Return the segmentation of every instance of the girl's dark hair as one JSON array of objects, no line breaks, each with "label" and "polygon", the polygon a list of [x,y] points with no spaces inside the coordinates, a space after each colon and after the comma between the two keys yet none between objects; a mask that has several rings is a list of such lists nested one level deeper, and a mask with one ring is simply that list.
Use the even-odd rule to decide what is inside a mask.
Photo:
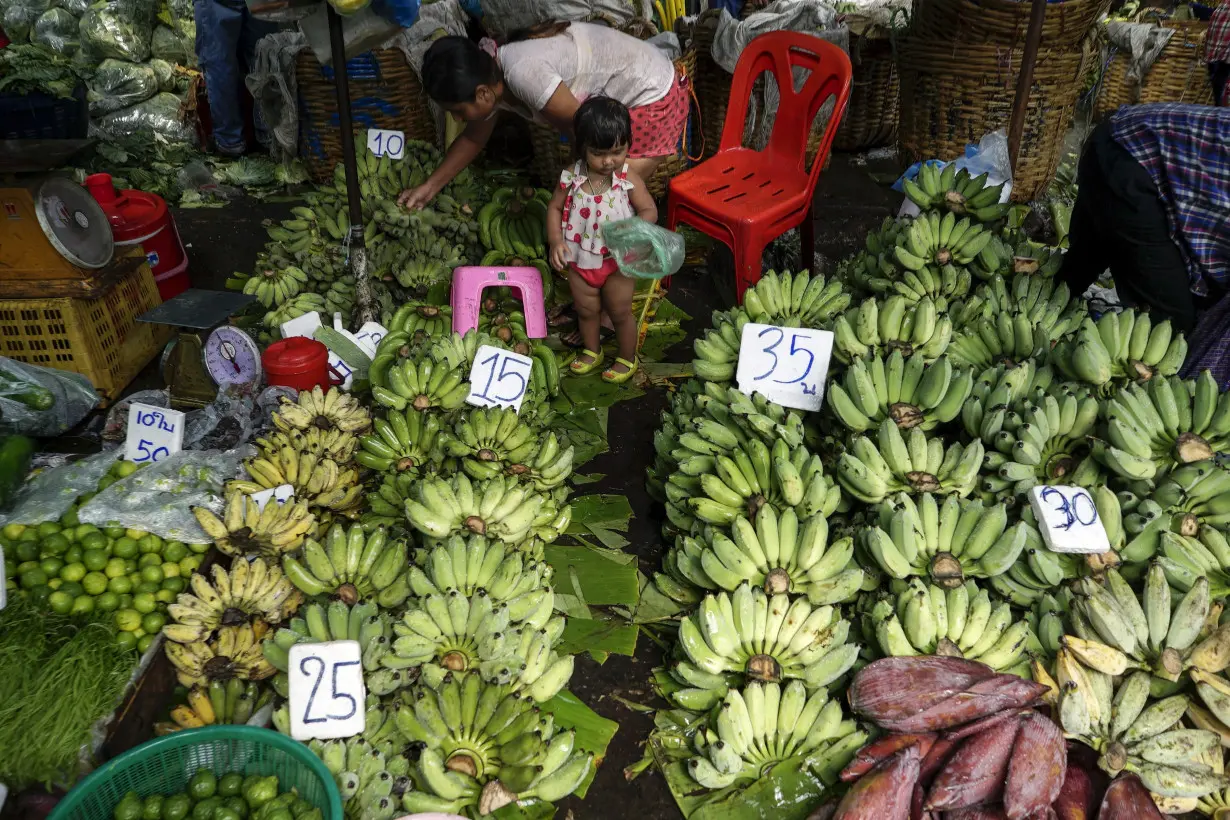
[{"label": "girl's dark hair", "polygon": [[421,75],[424,88],[431,99],[440,104],[456,104],[472,102],[476,99],[476,91],[479,85],[493,85],[498,79],[498,70],[494,59],[464,36],[448,36],[435,41],[425,53]]},{"label": "girl's dark hair", "polygon": [[596,96],[588,99],[580,105],[575,113],[573,127],[578,155],[583,155],[584,150],[607,150],[620,146],[627,146],[631,144],[632,128],[630,114],[626,106],[614,99],[602,96]]}]

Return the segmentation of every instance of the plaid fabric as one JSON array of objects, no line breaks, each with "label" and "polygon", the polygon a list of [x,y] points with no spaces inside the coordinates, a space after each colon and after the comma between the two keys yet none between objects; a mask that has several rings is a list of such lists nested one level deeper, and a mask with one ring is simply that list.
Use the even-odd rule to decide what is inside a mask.
[{"label": "plaid fabric", "polygon": [[1172,236],[1186,259],[1192,293],[1204,296],[1230,289],[1230,108],[1165,103],[1121,107],[1111,118],[1112,135],[1149,173],[1158,190],[1168,216]]},{"label": "plaid fabric", "polygon": [[1206,62],[1230,62],[1230,4],[1224,3],[1214,10],[1210,20],[1210,26],[1206,35]]}]

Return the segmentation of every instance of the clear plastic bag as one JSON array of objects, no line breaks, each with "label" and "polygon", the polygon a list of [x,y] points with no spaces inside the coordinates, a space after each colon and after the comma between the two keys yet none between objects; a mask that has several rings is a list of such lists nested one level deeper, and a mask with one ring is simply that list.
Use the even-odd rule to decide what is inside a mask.
[{"label": "clear plastic bag", "polygon": [[95,490],[99,481],[123,453],[117,448],[92,455],[74,462],[40,472],[25,483],[17,493],[8,512],[0,512],[0,526],[15,523],[31,525],[59,519],[80,495]]},{"label": "clear plastic bag", "polygon": [[80,20],[80,30],[82,41],[102,56],[133,62],[143,62],[150,57],[150,43],[155,21],[155,6],[152,0],[112,0],[104,5],[91,8]]},{"label": "clear plastic bag", "polygon": [[[972,177],[987,173],[986,186],[1004,185],[1000,199],[1001,204],[1008,202],[1012,189],[1012,170],[1008,150],[1006,130],[1000,129],[983,136],[978,144],[967,144],[964,155],[954,160],[957,170],[965,169]],[[903,191],[902,180],[915,179],[923,162],[916,162],[907,169],[891,188],[896,191]],[[898,211],[898,216],[917,216],[920,209],[907,197]],[[949,162],[931,158],[927,163],[942,168]]]},{"label": "clear plastic bag", "polygon": [[47,437],[59,435],[75,426],[97,405],[99,398],[91,382],[79,374],[35,366],[0,357],[0,433]]},{"label": "clear plastic bag", "polygon": [[145,101],[103,116],[93,124],[92,131],[104,137],[127,137],[140,134],[156,133],[173,142],[196,144],[197,139],[195,129],[185,122],[182,113],[182,102],[178,96],[168,92],[161,92]]},{"label": "clear plastic bag", "polygon": [[152,36],[150,49],[152,57],[164,60],[172,64],[191,65],[189,55],[192,50],[191,44],[169,27],[164,25],[160,25],[155,28]]},{"label": "clear plastic bag", "polygon": [[53,0],[4,0],[0,7],[4,11],[0,18],[0,24],[11,41],[20,43],[31,39],[36,23],[41,16],[53,7]]},{"label": "clear plastic bag", "polygon": [[80,47],[78,19],[65,8],[52,8],[39,17],[34,26],[30,41],[46,45],[57,53],[67,56],[74,54]]},{"label": "clear plastic bag", "polygon": [[98,526],[113,525],[151,532],[162,538],[187,543],[205,543],[212,540],[201,529],[192,512],[193,507],[203,506],[220,513],[224,502],[223,489],[226,482],[236,476],[241,460],[255,454],[255,447],[245,445],[231,450],[182,451],[138,471],[105,489],[78,510],[78,520]]},{"label": "clear plastic bag", "polygon": [[157,81],[157,90],[161,92],[174,92],[178,83],[175,66],[168,61],[161,59],[151,58],[146,65],[153,71]]},{"label": "clear plastic bag", "polygon": [[97,117],[130,107],[149,99],[159,92],[159,79],[154,69],[149,64],[135,63],[110,58],[103,61],[89,82],[89,106],[91,116]]},{"label": "clear plastic bag", "polygon": [[630,278],[645,279],[660,279],[673,274],[682,267],[685,254],[685,243],[682,235],[665,229],[636,217],[632,217],[603,226],[603,238],[621,272]]}]

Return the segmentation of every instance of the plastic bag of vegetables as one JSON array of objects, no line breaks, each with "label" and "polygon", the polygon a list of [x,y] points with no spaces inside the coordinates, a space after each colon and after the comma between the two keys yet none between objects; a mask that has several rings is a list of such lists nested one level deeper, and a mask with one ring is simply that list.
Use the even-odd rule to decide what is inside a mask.
[{"label": "plastic bag of vegetables", "polygon": [[89,82],[89,106],[91,115],[97,117],[147,100],[160,91],[159,77],[150,65],[134,63],[113,59],[105,59]]},{"label": "plastic bag of vegetables", "polygon": [[195,58],[190,40],[178,34],[170,27],[163,25],[158,25],[154,30],[151,40],[151,53],[153,57],[164,60],[170,63],[187,66],[192,65]]},{"label": "plastic bag of vegetables", "polygon": [[32,42],[44,44],[60,54],[70,57],[80,47],[78,18],[63,8],[52,8],[39,17],[35,24],[31,38]]},{"label": "plastic bag of vegetables", "polygon": [[80,32],[83,43],[102,56],[133,62],[143,62],[150,57],[150,45],[155,19],[155,4],[150,0],[112,0],[102,5],[93,7],[80,19]]},{"label": "plastic bag of vegetables", "polygon": [[78,374],[35,366],[0,357],[0,434],[21,434],[35,436],[55,436],[67,431],[83,419],[98,403],[98,396],[89,380]]},{"label": "plastic bag of vegetables", "polygon": [[186,123],[182,112],[183,102],[177,95],[167,92],[162,92],[141,103],[115,111],[100,118],[92,125],[92,136],[95,130],[104,137],[119,138],[142,134],[159,134],[172,142],[195,144],[197,140],[194,128]]},{"label": "plastic bag of vegetables", "polygon": [[0,0],[0,9],[3,13],[0,17],[0,25],[12,42],[20,43],[29,40],[37,20],[53,6],[53,0]]}]

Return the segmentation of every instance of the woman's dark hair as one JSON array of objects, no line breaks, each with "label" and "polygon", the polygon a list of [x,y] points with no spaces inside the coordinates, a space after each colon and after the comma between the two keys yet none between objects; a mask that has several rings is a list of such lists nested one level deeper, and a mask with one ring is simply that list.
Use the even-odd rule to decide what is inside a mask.
[{"label": "woman's dark hair", "polygon": [[499,77],[495,59],[464,36],[450,36],[441,38],[432,44],[425,54],[421,75],[424,87],[429,97],[437,103],[447,105],[474,102],[478,85],[494,85]]},{"label": "woman's dark hair", "polygon": [[578,154],[582,155],[585,150],[606,150],[631,144],[632,128],[630,115],[627,107],[618,101],[608,97],[596,96],[588,99],[579,106],[574,116],[574,132]]}]

